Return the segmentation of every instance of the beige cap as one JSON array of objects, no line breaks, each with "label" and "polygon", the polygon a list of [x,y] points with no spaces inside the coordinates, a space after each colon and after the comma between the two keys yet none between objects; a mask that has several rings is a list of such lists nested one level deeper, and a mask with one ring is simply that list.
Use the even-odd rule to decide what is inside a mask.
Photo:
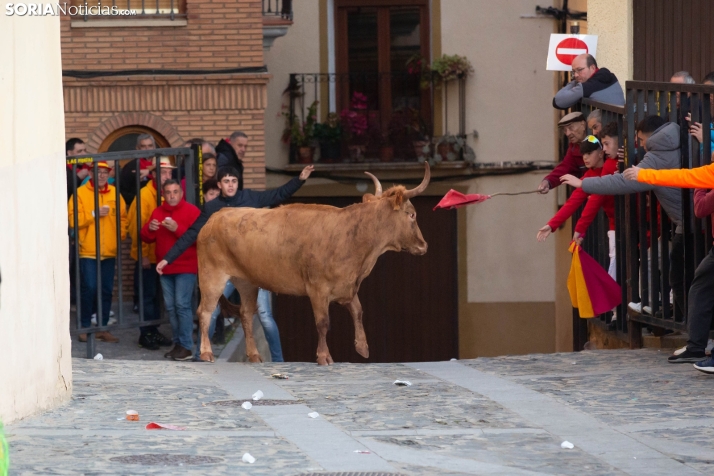
[{"label": "beige cap", "polygon": [[[176,168],[171,162],[170,158],[166,156],[161,156],[160,159],[160,166],[162,169],[165,168],[174,169]],[[157,167],[155,168],[158,168],[158,164]]]},{"label": "beige cap", "polygon": [[558,123],[558,127],[562,127],[575,122],[581,121],[585,121],[584,115],[580,112],[573,112],[564,116]]}]

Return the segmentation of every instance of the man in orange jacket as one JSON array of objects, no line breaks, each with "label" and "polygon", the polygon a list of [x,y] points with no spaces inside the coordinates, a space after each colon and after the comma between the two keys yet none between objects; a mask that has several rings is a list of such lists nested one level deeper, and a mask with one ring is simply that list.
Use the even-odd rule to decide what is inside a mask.
[{"label": "man in orange jacket", "polygon": [[[117,237],[121,240],[125,237],[127,224],[126,205],[120,195],[118,204],[115,188],[107,183],[112,168],[104,161],[98,163],[98,184],[97,189],[99,209],[95,211],[95,189],[94,178],[77,189],[77,237],[79,244],[81,291],[81,323],[83,328],[90,328],[92,312],[96,310],[97,282],[97,259],[100,259],[102,325],[107,325],[111,308],[117,250]],[[96,338],[108,342],[118,342],[117,338],[108,332],[96,332]],[[74,228],[74,197],[68,201],[69,226]],[[100,250],[96,249],[96,215],[99,216],[99,232]],[[79,342],[86,342],[87,334],[79,334]],[[120,229],[117,230],[117,213],[120,213]]]}]

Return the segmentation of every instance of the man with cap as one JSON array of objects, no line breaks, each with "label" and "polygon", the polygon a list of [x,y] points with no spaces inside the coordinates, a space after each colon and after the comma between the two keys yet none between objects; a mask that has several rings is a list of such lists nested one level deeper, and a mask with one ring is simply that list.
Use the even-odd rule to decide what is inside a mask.
[{"label": "man with cap", "polygon": [[[158,190],[164,182],[172,178],[172,173],[175,168],[168,157],[161,156],[156,169],[160,169],[160,183],[156,184],[156,174],[140,192],[139,199],[132,202],[128,213],[128,231],[132,241],[131,257],[136,261],[134,277],[138,281],[139,273],[142,273],[143,305],[144,320],[160,320],[160,307],[157,299],[158,277],[156,270],[155,243],[142,243],[142,254],[140,262],[138,254],[139,233],[142,227],[149,221],[152,214],[158,205]],[[156,325],[140,327],[139,345],[150,350],[158,350],[159,346],[171,346],[172,341],[160,333]],[[137,202],[140,202],[140,214],[137,213]]]},{"label": "man with cap", "polygon": [[585,116],[580,112],[573,112],[563,117],[558,124],[568,139],[569,145],[566,153],[563,159],[554,169],[551,173],[544,178],[538,188],[541,193],[546,194],[549,190],[561,185],[560,177],[567,174],[570,174],[577,177],[581,177],[585,171],[585,167],[582,155],[579,148],[579,144],[585,139],[587,130]]},{"label": "man with cap", "polygon": [[[88,328],[91,324],[91,315],[96,310],[97,282],[97,259],[100,259],[101,279],[101,289],[102,325],[107,325],[111,308],[117,250],[117,234],[120,240],[125,238],[127,221],[126,206],[120,195],[118,204],[115,187],[107,183],[112,168],[105,162],[97,162],[98,171],[96,189],[93,175],[88,182],[77,189],[77,238],[79,242],[81,293],[81,327]],[[108,342],[118,342],[117,338],[108,332],[96,332],[96,339]],[[74,227],[74,197],[68,201],[68,216],[70,229]],[[100,250],[96,249],[96,216],[99,216],[99,238]],[[86,342],[87,333],[79,335],[79,342]],[[98,197],[99,209],[95,211],[95,193]],[[120,214],[120,230],[117,230],[117,213]]]}]

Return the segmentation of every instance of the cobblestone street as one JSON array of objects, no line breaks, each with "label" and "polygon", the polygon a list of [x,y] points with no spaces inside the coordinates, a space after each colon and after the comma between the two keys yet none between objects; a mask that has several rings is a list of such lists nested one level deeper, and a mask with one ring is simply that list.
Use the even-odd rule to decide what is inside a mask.
[{"label": "cobblestone street", "polygon": [[[12,474],[247,474],[284,475],[353,471],[423,475],[491,474],[500,475],[578,474],[589,475],[681,475],[714,474],[714,456],[711,405],[711,378],[694,370],[691,365],[669,365],[664,352],[622,350],[475,359],[455,362],[318,366],[312,363],[243,364],[220,361],[216,364],[143,361],[74,359],[74,387],[72,400],[61,408],[8,425]],[[184,426],[186,431],[145,430],[149,421]],[[265,396],[248,410],[241,407],[259,389]],[[122,418],[128,409],[138,410],[141,420],[135,423]],[[245,452],[256,458],[252,465],[241,461]],[[288,373],[289,380],[270,378],[273,373]],[[395,379],[410,381],[412,386],[393,385]],[[572,450],[560,448],[566,439],[575,446]]]}]

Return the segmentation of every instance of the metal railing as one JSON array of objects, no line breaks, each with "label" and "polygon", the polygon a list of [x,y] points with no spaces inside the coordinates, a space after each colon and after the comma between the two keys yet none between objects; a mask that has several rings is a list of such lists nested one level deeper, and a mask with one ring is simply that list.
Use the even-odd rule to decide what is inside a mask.
[{"label": "metal railing", "polygon": [[286,20],[293,20],[292,0],[263,0],[263,4],[262,8],[263,16],[276,16]]},{"label": "metal railing", "polygon": [[[200,188],[196,185],[201,156],[200,147],[196,146],[192,148],[169,148],[149,150],[112,152],[82,156],[68,157],[66,162],[72,169],[72,196],[70,200],[72,207],[72,229],[74,236],[74,259],[70,266],[74,266],[74,280],[76,303],[76,326],[71,335],[87,334],[87,358],[93,358],[96,350],[95,333],[115,329],[122,329],[161,324],[162,320],[145,320],[143,292],[143,272],[138,273],[138,290],[139,322],[127,322],[124,311],[122,255],[121,250],[122,235],[125,231],[122,224],[122,215],[128,211],[120,209],[123,204],[120,161],[145,159],[152,157],[156,158],[156,175],[161,177],[161,165],[158,158],[162,156],[174,156],[179,184],[185,178],[185,199],[190,203],[201,203]],[[97,326],[82,327],[82,278],[80,274],[80,242],[78,189],[80,185],[77,174],[78,166],[88,164],[92,167],[90,178],[94,180],[93,184],[99,184],[98,162],[105,161],[115,170],[114,183],[114,224],[117,253],[116,258],[116,268],[118,275],[115,281],[119,283],[116,303],[118,319],[116,324],[103,326],[101,259],[102,255],[100,214],[93,212],[96,271],[96,299],[95,303]],[[142,263],[142,248],[141,229],[149,217],[142,217],[140,211],[137,215],[137,262]],[[141,210],[141,186],[140,167],[136,166],[135,176],[137,193],[135,199],[137,210]],[[93,192],[93,211],[99,210],[100,192],[95,185]],[[161,205],[161,192],[157,189],[157,206]]]},{"label": "metal railing", "polygon": [[[677,243],[672,247],[676,230],[666,213],[658,204],[654,191],[628,197],[625,208],[628,291],[629,301],[640,302],[643,308],[647,306],[650,312],[636,312],[629,308],[631,346],[641,347],[641,328],[643,324],[656,328],[687,331],[687,300],[695,269],[711,247],[712,237],[709,216],[701,219],[694,216],[693,189],[681,189],[682,251]],[[627,121],[626,136],[635,138],[636,123],[649,115],[655,114],[680,125],[681,168],[693,168],[711,163],[712,150],[710,138],[714,92],[714,86],[628,81],[626,111]],[[635,165],[643,158],[644,151],[636,148],[635,141],[630,139],[627,143],[626,166]],[[674,305],[670,299],[670,272],[674,266],[672,281],[676,284],[683,281],[682,306]],[[691,113],[691,121],[702,123],[703,139],[701,144],[689,134],[688,117]],[[649,266],[644,265],[647,254],[649,250]],[[675,272],[682,266],[682,273]]]},{"label": "metal railing", "polygon": [[[463,160],[463,148],[450,148],[456,139],[465,140],[465,78],[443,83],[421,74],[364,72],[360,73],[326,73],[292,74],[286,92],[289,97],[285,141],[290,143],[290,162],[306,161],[298,148],[310,148],[319,152],[311,161],[329,162],[422,161],[436,154],[443,160]],[[333,127],[330,137],[321,137],[319,132],[311,130],[303,143],[297,142],[287,126],[294,125],[303,132],[311,110],[318,103],[316,118],[317,130],[326,125]],[[455,134],[450,133],[449,90],[456,85],[457,112],[450,117],[457,122]],[[434,122],[435,94],[442,94],[445,99],[442,104],[443,127],[436,127]],[[359,133],[355,124],[361,120],[364,132]],[[435,138],[435,130],[444,130],[444,135]],[[358,107],[354,106],[356,96],[362,104]],[[327,143],[333,145],[327,156]]]}]

